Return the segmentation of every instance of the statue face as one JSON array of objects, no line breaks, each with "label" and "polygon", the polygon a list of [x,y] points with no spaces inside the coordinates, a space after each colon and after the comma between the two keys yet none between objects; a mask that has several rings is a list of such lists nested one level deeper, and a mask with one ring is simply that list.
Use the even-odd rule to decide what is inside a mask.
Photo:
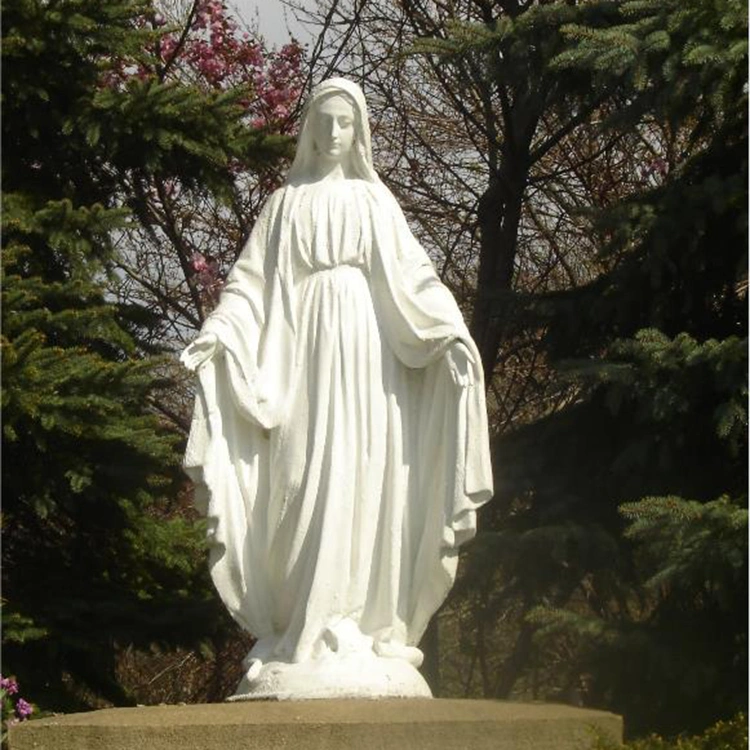
[{"label": "statue face", "polygon": [[339,95],[334,95],[324,99],[315,109],[312,123],[314,141],[318,154],[328,159],[338,162],[342,161],[351,150],[355,135],[355,114],[354,109],[345,96]]}]

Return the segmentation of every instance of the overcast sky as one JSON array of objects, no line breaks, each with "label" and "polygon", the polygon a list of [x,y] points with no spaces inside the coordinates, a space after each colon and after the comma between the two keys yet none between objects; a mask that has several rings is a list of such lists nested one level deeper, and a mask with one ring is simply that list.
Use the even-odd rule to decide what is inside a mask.
[{"label": "overcast sky", "polygon": [[227,6],[236,12],[244,21],[253,27],[257,19],[259,31],[268,43],[274,46],[281,46],[290,39],[290,31],[302,44],[311,41],[309,33],[296,21],[292,14],[283,5],[280,0],[228,0]]}]

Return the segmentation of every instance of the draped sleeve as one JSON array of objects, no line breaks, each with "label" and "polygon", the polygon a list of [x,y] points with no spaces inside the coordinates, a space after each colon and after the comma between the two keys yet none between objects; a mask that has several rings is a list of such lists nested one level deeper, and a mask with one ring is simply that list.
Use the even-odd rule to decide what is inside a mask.
[{"label": "draped sleeve", "polygon": [[243,415],[267,429],[278,425],[291,371],[294,325],[289,252],[285,242],[285,219],[286,191],[282,189],[274,193],[264,206],[245,247],[229,275],[218,306],[204,324],[202,332],[214,332],[222,345],[226,371],[237,407]]},{"label": "draped sleeve", "polygon": [[[458,547],[476,535],[476,510],[492,498],[493,487],[483,373],[479,352],[467,329],[455,299],[438,277],[428,256],[411,232],[396,200],[383,185],[373,185],[371,210],[373,223],[372,287],[386,341],[406,367],[422,370],[421,391],[413,394],[414,422],[420,502],[410,508],[407,533],[416,552],[412,578],[409,625],[410,642],[417,643],[431,616],[444,600],[455,578]],[[450,378],[444,354],[455,341],[461,341],[470,352],[475,385],[467,388],[457,387]]]},{"label": "draped sleeve", "polygon": [[206,515],[208,524],[209,565],[213,582],[227,609],[242,627],[260,637],[273,631],[270,585],[265,574],[265,540],[268,534],[267,499],[269,492],[269,430],[279,423],[288,383],[293,347],[293,320],[290,314],[290,285],[283,230],[285,190],[274,193],[264,206],[247,243],[228,278],[217,307],[204,324],[201,333],[213,332],[221,343],[217,354],[199,368],[195,407],[183,465],[195,485],[196,506]]},{"label": "draped sleeve", "polygon": [[378,295],[382,300],[379,311],[391,348],[407,367],[418,368],[424,367],[439,358],[454,340],[459,339],[471,347],[471,339],[460,311],[452,295],[438,277],[428,256],[411,232],[402,211],[392,194],[383,185],[372,185],[374,201],[372,212],[374,245],[373,252],[373,281]]}]

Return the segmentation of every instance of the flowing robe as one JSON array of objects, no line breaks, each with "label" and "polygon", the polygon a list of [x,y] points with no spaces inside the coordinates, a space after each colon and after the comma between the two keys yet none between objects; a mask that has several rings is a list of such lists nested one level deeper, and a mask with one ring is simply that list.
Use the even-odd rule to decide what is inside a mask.
[{"label": "flowing robe", "polygon": [[[479,356],[455,302],[410,231],[396,201],[384,186],[359,179],[284,186],[268,200],[204,330],[217,334],[221,353],[199,369],[199,389],[184,466],[197,484],[196,497],[209,518],[210,564],[214,583],[235,620],[257,637],[263,658],[298,663],[340,646],[335,639],[348,631],[351,648],[363,647],[394,656],[416,644],[454,581],[458,546],[476,533],[475,510],[492,496],[484,388]],[[464,389],[453,382],[444,355],[457,339],[472,352],[475,385]]]}]

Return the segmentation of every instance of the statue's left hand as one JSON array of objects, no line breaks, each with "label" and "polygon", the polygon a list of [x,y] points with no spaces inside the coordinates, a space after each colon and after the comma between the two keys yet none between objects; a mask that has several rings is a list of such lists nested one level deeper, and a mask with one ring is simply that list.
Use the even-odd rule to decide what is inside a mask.
[{"label": "statue's left hand", "polygon": [[203,333],[185,349],[180,357],[181,364],[191,371],[196,371],[202,364],[210,359],[215,354],[219,347],[218,339],[214,333]]},{"label": "statue's left hand", "polygon": [[474,385],[473,360],[471,353],[464,343],[456,340],[448,349],[445,355],[449,371],[452,379],[455,384],[461,387],[469,387]]}]

